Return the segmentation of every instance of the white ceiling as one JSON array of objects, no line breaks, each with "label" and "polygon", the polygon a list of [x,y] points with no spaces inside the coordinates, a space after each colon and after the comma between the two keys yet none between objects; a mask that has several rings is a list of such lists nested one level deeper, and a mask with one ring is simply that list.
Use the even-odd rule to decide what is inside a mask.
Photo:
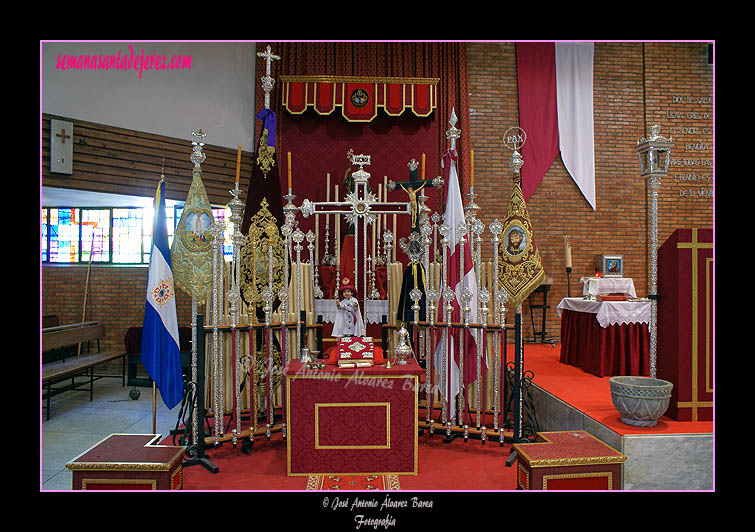
[{"label": "white ceiling", "polygon": [[[153,197],[149,197],[129,196],[114,194],[48,187],[42,187],[40,200],[41,206],[50,207],[151,207],[153,202]],[[172,206],[178,203],[184,203],[173,200],[166,199],[166,206]]]}]

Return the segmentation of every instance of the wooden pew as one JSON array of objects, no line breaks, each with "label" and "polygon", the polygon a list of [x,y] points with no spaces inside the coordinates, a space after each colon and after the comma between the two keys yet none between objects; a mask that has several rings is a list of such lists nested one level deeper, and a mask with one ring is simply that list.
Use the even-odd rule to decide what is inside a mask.
[{"label": "wooden pew", "polygon": [[[105,336],[105,330],[104,325],[98,322],[87,322],[42,329],[42,351],[68,346],[81,344],[83,352],[86,344],[86,353],[43,364],[42,371],[43,400],[46,400],[45,406],[47,410],[46,419],[50,419],[50,398],[68,390],[73,390],[89,389],[91,402],[93,399],[93,381],[107,375],[94,376],[94,367],[122,358],[122,384],[125,388],[126,363],[125,358],[127,353],[116,351],[101,351],[99,340]],[[89,376],[88,383],[75,383],[75,377],[84,374]],[[71,384],[53,389],[52,385],[71,378]],[[92,341],[97,341],[97,350],[93,352],[88,351]]]}]

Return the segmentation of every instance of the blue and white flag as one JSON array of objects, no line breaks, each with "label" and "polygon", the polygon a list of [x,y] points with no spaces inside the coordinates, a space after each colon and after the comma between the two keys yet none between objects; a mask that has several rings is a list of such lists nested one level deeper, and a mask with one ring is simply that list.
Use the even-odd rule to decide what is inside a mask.
[{"label": "blue and white flag", "polygon": [[141,356],[142,363],[159,390],[165,404],[170,410],[183,399],[183,381],[179,347],[179,339],[175,295],[175,287],[169,248],[165,212],[165,200],[164,195],[165,183],[162,179],[158,186],[154,203],[155,216],[153,228],[153,242],[150,261],[142,339]]}]

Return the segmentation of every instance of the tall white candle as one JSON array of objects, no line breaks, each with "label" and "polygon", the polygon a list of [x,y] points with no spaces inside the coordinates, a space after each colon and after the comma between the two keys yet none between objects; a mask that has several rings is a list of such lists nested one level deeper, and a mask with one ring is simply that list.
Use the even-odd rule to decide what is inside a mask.
[{"label": "tall white candle", "polygon": [[[378,213],[377,220],[377,237],[380,238],[381,236],[381,227],[382,215]],[[378,201],[382,203],[382,184],[378,184]]]},{"label": "tall white candle", "polygon": [[[336,244],[335,249],[337,261],[337,265],[340,266],[340,215],[336,213],[335,216],[335,226]],[[335,191],[334,198],[335,202],[338,202],[338,185],[335,185]]]},{"label": "tall white candle", "polygon": [[[387,176],[384,176],[383,189],[383,194],[384,196],[382,201],[387,202],[388,198]],[[383,214],[383,231],[387,230],[387,214]]]},{"label": "tall white candle", "polygon": [[[326,173],[326,202],[330,202],[330,173]],[[329,222],[329,215],[326,210],[325,221],[325,225],[328,226]]]}]

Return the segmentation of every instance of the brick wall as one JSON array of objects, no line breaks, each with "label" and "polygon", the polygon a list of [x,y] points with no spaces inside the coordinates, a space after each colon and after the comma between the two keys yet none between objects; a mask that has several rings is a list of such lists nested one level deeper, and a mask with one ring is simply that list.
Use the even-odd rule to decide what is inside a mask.
[{"label": "brick wall", "polygon": [[[113,267],[92,265],[89,282],[85,321],[99,321],[105,324],[106,337],[101,342],[101,349],[124,350],[123,338],[129,327],[142,325],[144,317],[148,267]],[[57,314],[61,324],[76,323],[81,321],[84,301],[87,271],[87,265],[65,266],[44,266],[42,278],[42,315]],[[178,319],[180,325],[187,325],[191,323],[191,298],[178,289],[176,299]]]},{"label": "brick wall", "polygon": [[[648,206],[646,182],[639,176],[639,165],[634,147],[640,138],[647,135],[649,124],[660,123],[663,135],[673,135],[672,168],[659,193],[659,245],[678,227],[713,227],[712,174],[712,117],[712,66],[707,64],[707,43],[596,43],[594,66],[596,177],[597,212],[591,209],[571,179],[558,157],[527,204],[547,275],[553,279],[547,319],[549,337],[559,338],[560,321],[554,307],[567,293],[562,236],[571,234],[573,269],[571,276],[571,295],[580,293],[579,277],[593,274],[593,256],[604,252],[625,255],[625,275],[633,277],[639,296],[648,294]],[[515,45],[511,43],[471,43],[467,45],[469,79],[471,127],[472,148],[475,152],[475,186],[482,221],[488,226],[494,218],[504,218],[511,186],[510,152],[501,145],[504,131],[518,122]],[[143,323],[147,267],[92,267],[86,319],[104,321],[107,332],[106,347],[120,349],[126,329]],[[42,314],[58,314],[62,323],[80,322],[87,266],[44,266],[42,278]],[[177,298],[179,324],[190,324],[190,299],[179,290]],[[530,314],[526,302],[523,309],[526,340],[531,338]],[[493,255],[487,230],[484,258]],[[539,312],[534,318],[537,329],[541,324]]]},{"label": "brick wall", "polygon": [[[647,135],[649,124],[661,124],[661,135],[673,137],[672,166],[659,195],[659,245],[679,227],[713,227],[712,185],[712,165],[712,118],[704,113],[712,112],[712,66],[707,64],[707,43],[596,43],[594,59],[594,100],[597,210],[593,211],[569,176],[558,156],[527,204],[536,239],[543,258],[546,274],[554,280],[548,301],[551,306],[547,314],[548,336],[558,338],[560,323],[555,307],[568,292],[564,260],[563,235],[570,235],[572,244],[571,294],[581,293],[580,277],[593,274],[593,256],[597,254],[623,254],[625,258],[625,275],[633,278],[639,296],[647,295],[649,281],[648,264],[649,206],[646,182],[639,176],[639,163],[634,147],[639,139]],[[509,43],[469,43],[467,47],[469,76],[472,148],[475,153],[475,191],[480,195],[476,201],[482,207],[480,217],[487,226],[495,218],[504,219],[511,186],[510,151],[502,145],[503,134],[510,127],[518,125],[517,88],[515,44]],[[531,338],[530,310],[525,302],[522,309],[526,339]],[[535,325],[539,330],[542,311],[535,311]],[[485,249],[487,258],[492,256],[492,245]]]}]

